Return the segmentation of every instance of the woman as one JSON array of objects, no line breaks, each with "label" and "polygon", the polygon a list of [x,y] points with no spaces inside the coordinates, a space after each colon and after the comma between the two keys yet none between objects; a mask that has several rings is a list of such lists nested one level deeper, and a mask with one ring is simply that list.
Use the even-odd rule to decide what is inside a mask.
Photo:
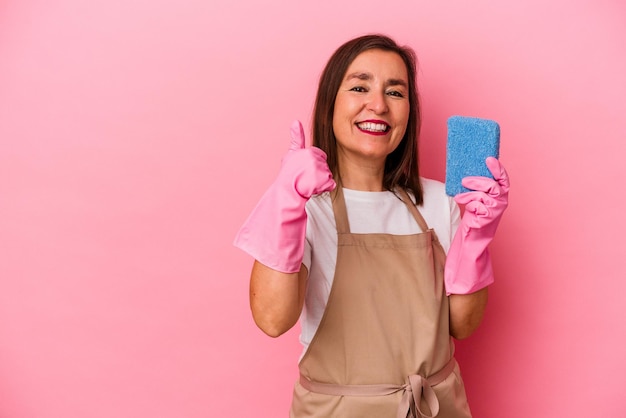
[{"label": "woman", "polygon": [[[295,387],[291,417],[471,417],[451,338],[466,338],[480,325],[487,300],[487,286],[494,281],[487,246],[507,205],[508,179],[503,167],[493,158],[486,161],[496,180],[480,177],[464,178],[464,185],[474,190],[454,198],[467,206],[462,219],[456,202],[445,194],[443,183],[418,177],[417,141],[420,123],[420,109],[415,83],[415,60],[413,52],[383,35],[368,35],[348,41],[332,55],[321,77],[314,112],[313,147],[305,148],[302,126],[296,121],[291,130],[291,147],[283,160],[279,174],[237,235],[234,244],[256,258],[251,274],[250,297],[253,316],[258,326],[270,336],[279,336],[293,326],[301,316],[304,352],[299,364],[301,376]],[[444,250],[450,248],[447,264]]]}]

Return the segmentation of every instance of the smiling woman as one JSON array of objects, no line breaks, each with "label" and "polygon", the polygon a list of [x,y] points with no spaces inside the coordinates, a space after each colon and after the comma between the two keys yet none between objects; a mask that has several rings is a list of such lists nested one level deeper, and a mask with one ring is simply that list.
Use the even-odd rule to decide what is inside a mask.
[{"label": "smiling woman", "polygon": [[[234,244],[256,258],[250,280],[250,302],[255,323],[270,336],[280,336],[301,319],[303,352],[299,365],[300,379],[295,387],[290,417],[397,416],[455,418],[471,417],[451,337],[468,337],[481,323],[492,273],[488,262],[475,265],[486,268],[459,272],[465,279],[476,283],[469,295],[456,289],[453,278],[443,277],[447,250],[453,248],[463,257],[464,249],[475,246],[465,224],[474,225],[475,212],[467,211],[461,221],[458,204],[446,195],[443,183],[419,177],[417,151],[420,121],[419,104],[415,81],[415,58],[411,48],[401,47],[384,35],[367,35],[345,43],[332,55],[321,77],[314,112],[313,147],[305,148],[304,132],[298,121],[292,127],[292,143],[277,177],[237,235]],[[496,224],[506,205],[508,178],[496,159],[489,164],[495,179],[474,178],[476,190],[464,196],[478,208],[484,202],[492,202],[501,208],[497,217],[486,215],[482,222]],[[459,226],[465,240],[451,239]]]},{"label": "smiling woman", "polygon": [[[333,54],[321,75],[313,118],[313,145],[319,147],[327,153],[329,166],[337,178],[342,178],[339,172],[337,140],[335,132],[335,105],[342,87],[349,79],[356,84],[352,86],[358,91],[365,91],[365,87],[358,85],[357,81],[366,82],[372,78],[374,68],[354,66],[372,54],[386,56],[395,66],[400,59],[404,65],[395,69],[396,73],[385,81],[389,84],[390,94],[396,94],[403,92],[408,105],[408,118],[405,128],[404,140],[386,157],[383,187],[390,191],[396,183],[413,192],[417,204],[421,203],[422,191],[417,168],[418,154],[417,139],[419,135],[421,122],[420,117],[421,111],[416,84],[416,59],[414,51],[410,48],[397,45],[394,41],[384,36],[365,36],[346,43]],[[402,83],[408,84],[402,89]],[[389,73],[392,69],[385,69]]]},{"label": "smiling woman", "polygon": [[[352,62],[336,95],[333,119],[333,131],[337,139],[338,165],[343,168],[340,177],[342,186],[352,189],[371,191],[383,191],[383,186],[379,180],[383,172],[387,156],[395,150],[404,136],[409,118],[410,105],[408,95],[408,76],[406,66],[398,53],[375,49],[371,49],[362,53]],[[361,170],[366,170],[369,176],[361,177]]]}]

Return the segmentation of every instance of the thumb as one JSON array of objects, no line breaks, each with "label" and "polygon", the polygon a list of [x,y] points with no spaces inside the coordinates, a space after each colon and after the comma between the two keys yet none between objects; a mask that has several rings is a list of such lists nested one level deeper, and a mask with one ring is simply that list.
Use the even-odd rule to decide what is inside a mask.
[{"label": "thumb", "polygon": [[497,159],[493,157],[488,157],[486,160],[486,164],[489,170],[492,174],[494,178],[500,185],[504,190],[505,192],[509,190],[510,184],[508,174],[501,162]]},{"label": "thumb", "polygon": [[294,150],[301,149],[305,148],[305,137],[303,128],[301,122],[298,120],[294,120],[291,125],[290,134],[291,139],[290,144],[290,150]]}]

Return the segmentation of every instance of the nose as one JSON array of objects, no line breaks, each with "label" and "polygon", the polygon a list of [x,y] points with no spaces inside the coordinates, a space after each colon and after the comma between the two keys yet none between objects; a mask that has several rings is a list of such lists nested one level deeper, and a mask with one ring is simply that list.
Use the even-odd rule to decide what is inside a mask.
[{"label": "nose", "polygon": [[369,101],[367,106],[369,110],[373,111],[377,114],[385,114],[388,110],[387,100],[387,96],[382,92],[371,92]]}]

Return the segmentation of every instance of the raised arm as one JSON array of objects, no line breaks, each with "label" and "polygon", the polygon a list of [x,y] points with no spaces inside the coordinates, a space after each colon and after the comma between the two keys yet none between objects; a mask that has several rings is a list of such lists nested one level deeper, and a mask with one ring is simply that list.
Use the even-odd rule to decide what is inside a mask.
[{"label": "raised arm", "polygon": [[474,332],[481,322],[487,301],[487,286],[493,283],[494,277],[488,246],[493,239],[503,213],[508,205],[509,179],[505,169],[497,159],[490,157],[485,161],[494,178],[480,177],[468,177],[463,180],[463,185],[473,191],[456,195],[455,202],[466,205],[460,225],[454,237],[446,260],[445,273],[446,290],[450,297],[450,324],[451,334],[458,339],[466,338]]},{"label": "raised arm", "polygon": [[299,121],[294,121],[291,128],[291,144],[289,150],[283,159],[278,176],[263,196],[236,236],[234,245],[247,252],[256,260],[251,273],[250,290],[250,300],[254,320],[263,331],[272,336],[279,336],[294,325],[302,309],[306,284],[307,271],[302,265],[304,251],[307,216],[305,208],[307,202],[313,195],[334,189],[335,183],[326,161],[326,155],[321,149],[314,147],[305,147],[305,139],[302,126]]}]

